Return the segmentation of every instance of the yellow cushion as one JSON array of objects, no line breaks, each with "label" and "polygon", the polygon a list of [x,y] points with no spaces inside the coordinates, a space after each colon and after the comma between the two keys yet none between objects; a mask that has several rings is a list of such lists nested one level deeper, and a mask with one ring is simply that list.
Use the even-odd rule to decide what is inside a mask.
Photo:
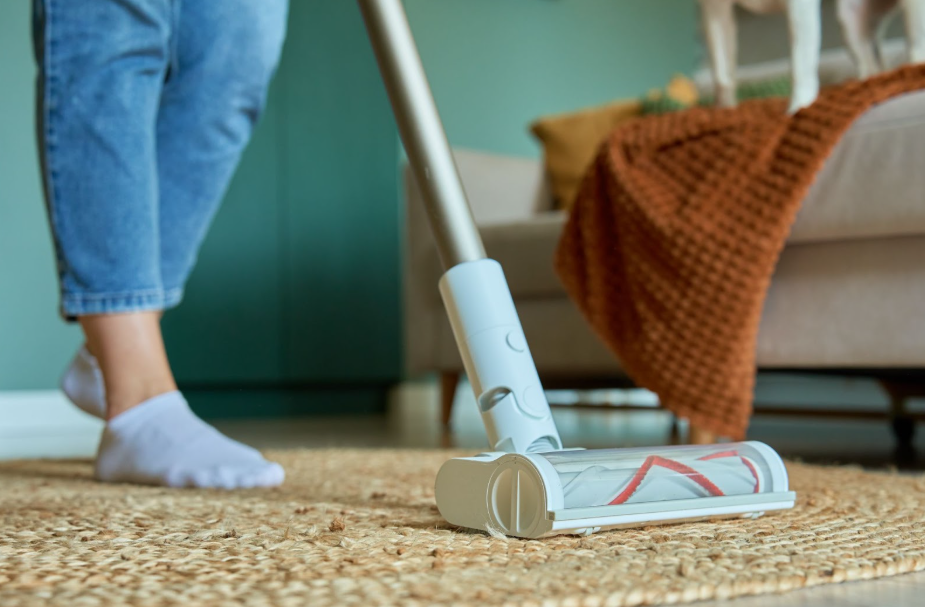
[{"label": "yellow cushion", "polygon": [[616,126],[641,114],[641,103],[637,100],[626,100],[569,113],[540,118],[531,125],[531,130],[544,146],[545,167],[556,201],[557,208],[569,208],[576,195],[586,169],[592,162],[601,143]]}]

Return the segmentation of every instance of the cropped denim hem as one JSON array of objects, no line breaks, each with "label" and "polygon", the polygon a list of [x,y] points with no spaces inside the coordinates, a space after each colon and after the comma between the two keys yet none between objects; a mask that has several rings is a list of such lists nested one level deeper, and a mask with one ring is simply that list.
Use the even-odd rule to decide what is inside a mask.
[{"label": "cropped denim hem", "polygon": [[33,0],[35,51],[38,66],[37,119],[44,190],[54,242],[61,295],[60,312],[71,321],[78,316],[168,309],[178,304],[201,245],[265,103],[268,86],[278,63],[285,33],[287,0],[223,0],[216,2],[169,0]]},{"label": "cropped denim hem", "polygon": [[126,313],[159,310],[165,310],[175,307],[182,301],[183,289],[177,288],[168,290],[155,289],[121,293],[91,293],[71,294],[65,293],[62,298],[62,313],[67,320],[74,320],[80,316],[89,315]]}]

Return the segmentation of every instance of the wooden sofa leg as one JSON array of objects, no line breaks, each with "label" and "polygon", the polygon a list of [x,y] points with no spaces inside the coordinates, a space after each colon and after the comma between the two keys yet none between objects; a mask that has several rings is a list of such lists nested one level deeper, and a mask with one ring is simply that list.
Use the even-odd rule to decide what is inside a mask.
[{"label": "wooden sofa leg", "polygon": [[452,416],[452,412],[456,391],[460,377],[460,372],[441,372],[441,392],[440,396],[441,402],[441,422],[444,429],[449,427]]},{"label": "wooden sofa leg", "polygon": [[901,460],[914,455],[915,419],[908,412],[906,406],[908,398],[922,392],[921,386],[917,386],[918,390],[900,384],[887,381],[880,381],[881,385],[890,396],[890,419],[892,431],[896,442],[896,450],[897,458]]},{"label": "wooden sofa leg", "polygon": [[669,436],[669,445],[677,445],[682,444],[682,438],[681,434],[680,421],[678,417],[672,413],[670,413],[671,419],[671,426]]},{"label": "wooden sofa leg", "polygon": [[705,429],[698,427],[693,424],[689,424],[689,443],[696,445],[708,445],[716,442],[716,435]]}]

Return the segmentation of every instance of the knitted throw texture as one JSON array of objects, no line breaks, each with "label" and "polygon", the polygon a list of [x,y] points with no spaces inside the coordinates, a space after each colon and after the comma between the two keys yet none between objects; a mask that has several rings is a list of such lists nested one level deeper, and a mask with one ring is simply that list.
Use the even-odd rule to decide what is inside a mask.
[{"label": "knitted throw texture", "polygon": [[925,65],[904,67],[864,81],[854,81],[822,90],[817,102],[792,116],[785,115],[785,98],[752,100],[730,109],[700,107],[681,112],[650,116],[623,124],[610,135],[586,175],[556,250],[555,268],[570,296],[637,384],[657,392],[665,408],[718,435],[741,439],[749,423],[756,367],[755,350],[761,311],[772,274],[802,199],[830,152],[854,120],[877,103],[925,87]]}]

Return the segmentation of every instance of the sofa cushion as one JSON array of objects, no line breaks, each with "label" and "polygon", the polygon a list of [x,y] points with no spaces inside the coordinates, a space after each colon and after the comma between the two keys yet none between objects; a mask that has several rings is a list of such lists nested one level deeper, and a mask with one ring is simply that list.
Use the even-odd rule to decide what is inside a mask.
[{"label": "sofa cushion", "polygon": [[554,211],[541,214],[529,221],[521,221],[482,227],[481,232],[488,256],[500,262],[503,267],[513,295],[517,297],[540,297],[548,295],[564,295],[563,287],[553,269],[553,256],[568,213],[564,211]]},{"label": "sofa cushion", "polygon": [[863,368],[925,368],[925,263],[925,236],[915,236],[832,242],[790,246],[785,249],[777,266],[764,307],[757,346],[757,361],[760,366],[784,368],[828,367]]},{"label": "sofa cushion", "polygon": [[798,215],[789,242],[802,243],[875,237],[925,234],[925,170],[921,169],[925,161],[925,90],[901,96],[875,107],[855,122],[833,151],[809,192]]},{"label": "sofa cushion", "polygon": [[[925,318],[920,312],[925,306],[925,266],[919,261],[925,258],[925,236],[794,245],[783,252],[764,307],[757,345],[757,364],[764,369],[879,368],[925,368]],[[537,366],[544,377],[608,377],[620,374],[618,360],[607,350],[563,291],[559,296],[527,297],[515,295],[516,305]],[[425,312],[415,315],[409,347],[409,370],[418,373],[441,369],[459,369],[461,365],[450,326],[440,302],[434,302]],[[524,288],[519,269],[507,272],[512,283]]]},{"label": "sofa cushion", "polygon": [[[508,156],[457,148],[452,153],[474,217],[479,226],[508,223],[530,218],[539,213],[547,212],[553,208],[553,197],[541,162],[533,159]],[[420,205],[420,193],[408,168],[406,167],[406,183],[415,205],[413,212],[424,214]]]}]

